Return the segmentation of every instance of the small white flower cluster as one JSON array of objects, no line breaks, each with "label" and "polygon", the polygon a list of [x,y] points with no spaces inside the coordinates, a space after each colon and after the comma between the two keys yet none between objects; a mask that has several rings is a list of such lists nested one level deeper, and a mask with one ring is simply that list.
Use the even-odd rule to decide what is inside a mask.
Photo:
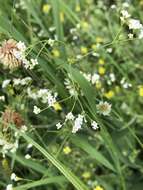
[{"label": "small white flower cluster", "polygon": [[[85,114],[79,114],[76,116],[74,116],[72,112],[70,112],[66,115],[65,120],[62,125],[60,122],[56,124],[57,129],[61,129],[65,124],[66,122],[70,121],[70,122],[72,125],[72,133],[74,134],[78,132],[80,130],[81,130],[83,125],[87,123],[86,119],[84,115]],[[92,129],[97,130],[99,127],[96,121],[92,121],[91,124]]]},{"label": "small white flower cluster", "polygon": [[2,88],[6,88],[10,83],[11,82],[13,81],[13,85],[15,86],[22,85],[23,86],[29,84],[30,81],[31,83],[32,79],[31,77],[26,77],[22,79],[18,78],[14,78],[13,80],[9,79],[4,80],[2,83]]},{"label": "small white flower cluster", "polygon": [[124,87],[122,88],[129,89],[127,88],[132,87],[132,84],[127,82],[125,78],[121,78],[123,79],[120,81],[120,84]]},{"label": "small white flower cluster", "polygon": [[18,43],[17,41],[16,48],[13,49],[13,56],[20,62],[21,62],[26,69],[30,69],[30,70],[34,68],[38,63],[37,59],[30,59],[30,61],[26,58],[25,51],[26,51],[26,47],[24,42],[19,41]]},{"label": "small white flower cluster", "polygon": [[32,79],[31,77],[26,77],[22,79],[18,78],[14,78],[13,80],[13,84],[14,86],[21,85],[23,86],[29,84],[30,81],[31,83]]},{"label": "small white flower cluster", "polygon": [[[122,10],[121,12],[121,16],[120,18],[122,22],[127,24],[130,30],[134,30],[138,31],[138,37],[139,39],[143,38],[143,26],[140,22],[140,20],[132,18],[131,17],[131,16],[128,12],[127,10]],[[131,33],[127,36],[129,36],[129,38],[133,38],[133,35]]]},{"label": "small white flower cluster", "polygon": [[76,90],[74,86],[70,80],[71,79],[66,78],[64,82],[64,84],[66,88],[67,89],[68,89],[70,95],[73,96],[77,96],[78,95]]},{"label": "small white flower cluster", "polygon": [[27,88],[27,93],[30,98],[37,100],[39,99],[41,102],[45,104],[46,102],[50,108],[51,107],[56,103],[56,99],[58,94],[55,92],[54,94],[51,90],[47,89],[41,89],[35,92],[32,91],[31,88]]},{"label": "small white flower cluster", "polygon": [[90,84],[94,84],[93,85],[99,82],[100,78],[100,75],[96,73],[92,74],[94,75],[83,73],[82,73],[85,78],[90,82],[92,83]]}]

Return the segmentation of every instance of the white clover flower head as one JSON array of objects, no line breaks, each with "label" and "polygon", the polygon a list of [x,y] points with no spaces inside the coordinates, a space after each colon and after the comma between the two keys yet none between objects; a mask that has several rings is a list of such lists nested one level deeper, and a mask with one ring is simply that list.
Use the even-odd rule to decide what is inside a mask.
[{"label": "white clover flower head", "polygon": [[6,88],[9,84],[11,81],[10,79],[5,79],[7,80],[4,80],[2,84],[2,88]]},{"label": "white clover flower head", "polygon": [[62,124],[60,122],[56,124],[57,129],[61,129],[62,128]]},{"label": "white clover flower head", "polygon": [[92,129],[97,130],[99,127],[97,122],[95,121],[94,120],[91,124]]},{"label": "white clover flower head", "polygon": [[98,113],[103,114],[101,115],[108,116],[110,114],[111,110],[111,104],[109,104],[109,103],[105,101],[105,102],[102,101],[98,103],[100,104],[97,105],[97,109]]},{"label": "white clover flower head", "polygon": [[41,112],[41,109],[36,106],[34,106],[33,113],[38,114]]},{"label": "white clover flower head", "polygon": [[13,190],[13,185],[11,184],[9,184],[6,186],[6,190]]},{"label": "white clover flower head", "polygon": [[69,112],[66,116],[66,120],[74,120],[75,116],[71,113],[73,112]]}]

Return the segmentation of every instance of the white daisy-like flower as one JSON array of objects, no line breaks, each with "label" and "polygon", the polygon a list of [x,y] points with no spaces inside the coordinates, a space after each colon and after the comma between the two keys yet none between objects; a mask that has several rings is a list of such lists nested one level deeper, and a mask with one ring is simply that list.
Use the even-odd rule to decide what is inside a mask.
[{"label": "white daisy-like flower", "polygon": [[109,104],[109,103],[105,101],[106,102],[100,101],[102,102],[99,102],[98,106],[97,104],[97,109],[98,113],[99,113],[105,116],[109,115],[111,111],[111,104]]}]

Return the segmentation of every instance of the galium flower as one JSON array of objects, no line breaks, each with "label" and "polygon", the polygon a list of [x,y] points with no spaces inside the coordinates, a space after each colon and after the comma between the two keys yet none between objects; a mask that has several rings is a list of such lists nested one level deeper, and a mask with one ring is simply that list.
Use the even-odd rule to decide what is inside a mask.
[{"label": "galium flower", "polygon": [[135,19],[129,19],[128,23],[129,29],[139,29],[143,28],[143,25],[141,24],[139,20]]},{"label": "galium flower", "polygon": [[105,116],[109,115],[111,111],[111,104],[109,104],[109,103],[105,101],[105,102],[102,101],[98,103],[100,104],[97,105],[97,111],[101,114]]},{"label": "galium flower", "polygon": [[60,122],[56,124],[57,129],[58,129],[62,128],[62,124]]},{"label": "galium flower", "polygon": [[92,129],[97,130],[99,127],[97,122],[95,121],[94,120],[91,124]]},{"label": "galium flower", "polygon": [[77,118],[75,119],[74,124],[72,129],[72,133],[75,133],[81,129],[84,121],[84,116],[80,114],[79,114]]},{"label": "galium flower", "polygon": [[36,106],[34,106],[33,113],[38,114],[41,112],[41,109]]}]

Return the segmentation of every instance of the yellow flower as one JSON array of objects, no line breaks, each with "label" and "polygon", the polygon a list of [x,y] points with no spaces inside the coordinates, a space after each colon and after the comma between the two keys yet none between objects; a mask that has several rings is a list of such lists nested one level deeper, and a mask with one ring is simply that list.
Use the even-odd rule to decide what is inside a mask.
[{"label": "yellow flower", "polygon": [[139,96],[143,97],[143,86],[140,86],[139,89]]},{"label": "yellow flower", "polygon": [[114,91],[111,90],[105,93],[104,94],[105,97],[109,99],[110,99],[115,95]]},{"label": "yellow flower", "polygon": [[97,89],[101,89],[102,85],[103,84],[99,81],[96,82],[96,87]]},{"label": "yellow flower", "polygon": [[53,106],[55,110],[55,111],[59,111],[62,110],[62,106],[57,102],[56,103],[55,102]]},{"label": "yellow flower", "polygon": [[81,23],[81,27],[86,30],[89,29],[89,25],[86,21],[82,21]]},{"label": "yellow flower", "polygon": [[104,65],[105,63],[106,62],[102,59],[99,59],[98,63],[101,65]]},{"label": "yellow flower", "polygon": [[99,43],[103,42],[103,38],[99,37],[96,37],[96,42]]},{"label": "yellow flower", "polygon": [[81,53],[83,54],[87,54],[88,50],[86,47],[81,47]]},{"label": "yellow flower", "polygon": [[46,13],[50,13],[49,12],[51,8],[52,7],[48,4],[44,4],[42,8],[43,13],[48,14]]},{"label": "yellow flower", "polygon": [[64,147],[63,151],[66,155],[70,153],[71,153],[71,148],[69,146],[65,146],[67,147]]},{"label": "yellow flower", "polygon": [[60,12],[60,21],[63,22],[64,22],[65,18],[64,17],[64,13],[62,12]]},{"label": "yellow flower", "polygon": [[97,186],[93,189],[96,190],[104,190],[101,186]]},{"label": "yellow flower", "polygon": [[77,4],[75,8],[76,13],[77,12],[80,12],[81,9],[79,4]]},{"label": "yellow flower", "polygon": [[106,71],[106,69],[104,67],[100,66],[98,70],[98,71],[100,75],[104,75]]},{"label": "yellow flower", "polygon": [[96,44],[92,44],[91,48],[94,50],[98,49],[97,48]]},{"label": "yellow flower", "polygon": [[53,52],[53,56],[58,58],[59,56],[60,58],[60,54],[59,50],[55,49],[53,49],[52,54]]},{"label": "yellow flower", "polygon": [[115,88],[115,92],[118,93],[120,92],[120,87],[116,85]]},{"label": "yellow flower", "polygon": [[89,179],[91,177],[91,173],[89,172],[84,172],[82,175],[83,178],[85,179]]}]

